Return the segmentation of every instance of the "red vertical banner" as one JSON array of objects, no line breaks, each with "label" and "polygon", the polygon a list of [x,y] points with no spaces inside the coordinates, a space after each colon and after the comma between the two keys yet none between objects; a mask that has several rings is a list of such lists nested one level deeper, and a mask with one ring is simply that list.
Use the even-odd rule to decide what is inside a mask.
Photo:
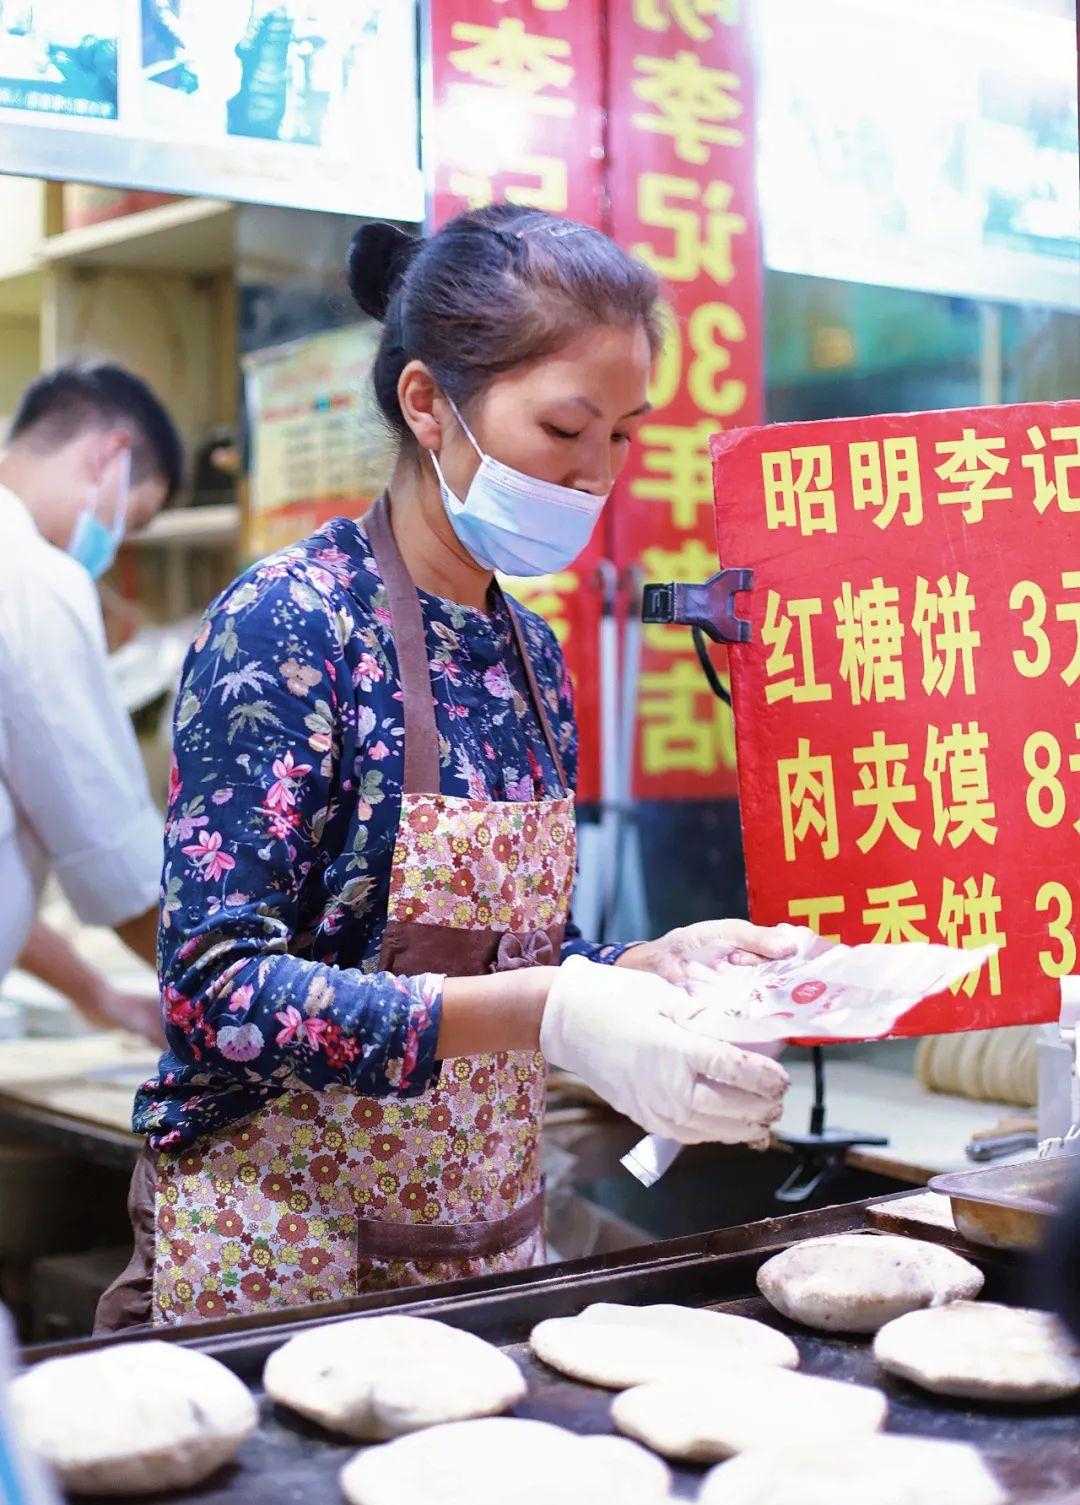
[{"label": "red vertical banner", "polygon": [[[761,421],[763,380],[760,251],[755,199],[752,56],[743,0],[612,0],[608,7],[609,93],[608,175],[611,234],[650,265],[665,283],[669,309],[666,341],[654,380],[654,411],[641,427],[638,445],[609,510],[610,545],[621,567],[639,565],[652,580],[701,580],[717,570],[709,437],[718,430]],[[710,800],[735,793],[735,741],[730,711],[709,691],[685,627],[646,628],[638,705],[639,721],[635,794],[644,799],[693,798]]]},{"label": "red vertical banner", "polygon": [[[604,164],[602,46],[603,0],[429,0],[431,95],[424,125],[424,148],[430,195],[430,218],[435,227],[463,210],[501,200],[542,209],[601,225]],[[509,579],[508,587],[518,599],[547,618],[561,642],[575,680],[581,738],[578,798],[591,801],[598,795],[599,687],[595,670],[600,612],[597,576],[604,541],[598,536],[573,568],[536,580]]]}]

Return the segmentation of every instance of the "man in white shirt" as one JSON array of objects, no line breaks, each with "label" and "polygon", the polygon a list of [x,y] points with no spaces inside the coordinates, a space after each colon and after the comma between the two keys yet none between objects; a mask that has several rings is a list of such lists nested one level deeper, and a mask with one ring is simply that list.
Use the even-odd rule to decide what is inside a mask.
[{"label": "man in white shirt", "polygon": [[162,846],[162,818],[152,802],[132,726],[112,684],[96,580],[110,566],[123,536],[145,526],[178,487],[182,464],[181,444],[171,419],[145,382],[119,366],[104,364],[62,367],[35,380],[20,401],[0,463],[0,977],[18,963],[64,993],[95,1023],[121,1023],[160,1036],[157,1000],[120,993],[35,917],[45,875],[52,869],[81,921],[112,927],[133,951],[154,964]]}]

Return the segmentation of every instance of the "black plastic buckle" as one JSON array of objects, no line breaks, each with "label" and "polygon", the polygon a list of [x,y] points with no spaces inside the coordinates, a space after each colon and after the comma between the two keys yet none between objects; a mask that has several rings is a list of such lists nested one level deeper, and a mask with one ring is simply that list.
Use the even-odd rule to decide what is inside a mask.
[{"label": "black plastic buckle", "polygon": [[751,623],[735,613],[735,594],[753,589],[754,575],[752,569],[724,569],[700,584],[668,583],[652,583],[644,585],[641,616],[643,623],[684,625],[698,629],[717,643],[745,643],[751,640]]}]

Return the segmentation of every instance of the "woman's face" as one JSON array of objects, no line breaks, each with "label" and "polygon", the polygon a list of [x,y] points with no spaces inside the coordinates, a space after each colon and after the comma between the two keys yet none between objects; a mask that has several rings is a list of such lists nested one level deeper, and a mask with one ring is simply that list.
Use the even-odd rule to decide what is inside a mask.
[{"label": "woman's face", "polygon": [[[647,391],[651,362],[648,338],[641,324],[628,327],[596,326],[587,329],[555,353],[497,377],[465,415],[482,451],[514,469],[542,480],[601,496],[607,494],[625,463],[637,424],[648,410]],[[464,496],[480,461],[448,405],[442,402],[440,459],[448,482],[458,496]]]}]

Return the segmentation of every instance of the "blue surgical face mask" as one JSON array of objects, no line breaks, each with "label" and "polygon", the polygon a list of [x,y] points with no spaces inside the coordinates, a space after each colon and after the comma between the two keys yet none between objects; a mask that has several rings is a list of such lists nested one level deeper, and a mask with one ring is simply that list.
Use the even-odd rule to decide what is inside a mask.
[{"label": "blue surgical face mask", "polygon": [[482,461],[462,500],[448,486],[437,455],[431,455],[445,509],[455,533],[466,550],[482,567],[514,576],[538,576],[564,569],[581,554],[591,537],[609,494],[598,496],[528,476],[484,454],[453,402],[448,400],[462,428]]},{"label": "blue surgical face mask", "polygon": [[129,501],[130,483],[130,450],[124,449],[120,458],[119,490],[114,519],[111,527],[106,526],[97,514],[100,503],[100,487],[95,487],[88,502],[81,511],[76,521],[67,551],[96,581],[111,567],[124,536]]}]

